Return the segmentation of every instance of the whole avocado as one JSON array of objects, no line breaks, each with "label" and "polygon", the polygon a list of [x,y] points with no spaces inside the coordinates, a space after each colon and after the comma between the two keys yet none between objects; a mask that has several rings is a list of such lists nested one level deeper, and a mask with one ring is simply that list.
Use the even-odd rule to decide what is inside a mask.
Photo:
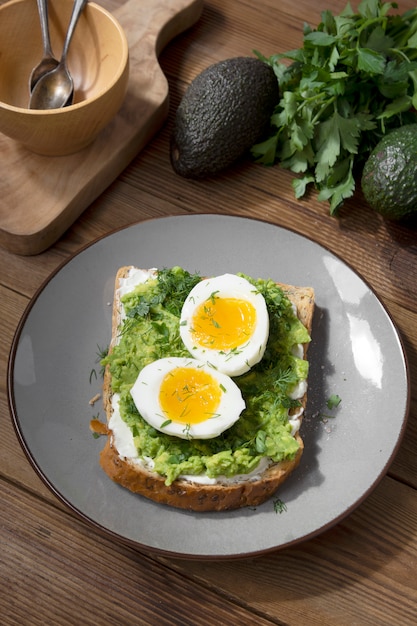
[{"label": "whole avocado", "polygon": [[176,113],[171,139],[170,154],[173,169],[182,176],[195,179],[210,177],[229,167],[249,150],[269,126],[270,118],[279,96],[278,80],[271,67],[259,59],[248,57],[238,57],[224,60],[208,67],[192,81],[181,101]]},{"label": "whole avocado", "polygon": [[417,212],[417,123],[402,126],[388,133],[377,145],[372,151],[365,164],[362,175],[362,190],[365,198],[371,207],[388,219],[397,220],[408,217]]}]

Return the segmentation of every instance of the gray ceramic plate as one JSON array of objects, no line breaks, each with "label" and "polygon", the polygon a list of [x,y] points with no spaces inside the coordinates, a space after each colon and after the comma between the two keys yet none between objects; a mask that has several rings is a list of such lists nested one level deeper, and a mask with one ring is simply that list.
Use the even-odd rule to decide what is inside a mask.
[{"label": "gray ceramic plate", "polygon": [[[40,476],[56,495],[83,518],[116,537],[141,547],[183,557],[234,557],[256,554],[294,544],[320,533],[348,515],[370,493],[387,470],[400,443],[405,426],[409,400],[408,372],[402,344],[389,315],[368,285],[340,259],[312,241],[280,227],[245,218],[214,215],[197,215],[169,217],[142,222],[98,240],[65,263],[39,290],[27,310],[16,333],[9,362],[9,396],[13,420],[23,448]],[[143,268],[179,265],[206,276],[241,271],[251,275],[315,288],[317,303],[309,359],[311,363],[308,410],[301,429],[306,448],[300,466],[276,495],[287,507],[281,514],[274,509],[274,498],[257,508],[220,513],[189,513],[156,504],[113,484],[101,470],[98,459],[105,438],[94,439],[89,429],[89,420],[98,413],[104,421],[104,413],[100,402],[91,407],[88,402],[100,389],[100,379],[90,375],[96,364],[98,346],[107,347],[111,330],[111,306],[114,278],[118,267],[129,263]],[[332,419],[325,420],[327,398],[336,393],[343,399]]]}]

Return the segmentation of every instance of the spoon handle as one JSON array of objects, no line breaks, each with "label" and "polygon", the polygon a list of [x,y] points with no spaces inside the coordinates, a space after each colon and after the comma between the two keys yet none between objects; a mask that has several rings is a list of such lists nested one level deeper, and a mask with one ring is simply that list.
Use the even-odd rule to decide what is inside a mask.
[{"label": "spoon handle", "polygon": [[65,61],[70,43],[77,23],[80,15],[84,8],[84,7],[88,0],[75,0],[67,32],[66,37],[64,44],[61,58],[61,62]]},{"label": "spoon handle", "polygon": [[37,0],[38,10],[40,18],[40,22],[42,37],[43,44],[44,56],[52,56],[49,28],[48,21],[48,0]]}]

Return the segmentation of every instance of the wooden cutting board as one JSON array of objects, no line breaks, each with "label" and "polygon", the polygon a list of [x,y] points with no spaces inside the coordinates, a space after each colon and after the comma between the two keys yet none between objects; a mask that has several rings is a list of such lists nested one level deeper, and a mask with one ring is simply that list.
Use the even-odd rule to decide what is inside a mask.
[{"label": "wooden cutting board", "polygon": [[[39,254],[53,244],[80,215],[121,172],[146,144],[163,124],[168,113],[168,84],[158,62],[157,55],[170,40],[194,24],[201,15],[203,0],[127,0],[112,12],[125,30],[129,42],[130,64],[129,86],[124,104],[115,118],[91,146],[75,154],[63,157],[47,157],[34,154],[0,133],[1,174],[0,179],[0,245],[8,250],[21,255]],[[102,2],[103,7],[111,9],[107,2]]]}]

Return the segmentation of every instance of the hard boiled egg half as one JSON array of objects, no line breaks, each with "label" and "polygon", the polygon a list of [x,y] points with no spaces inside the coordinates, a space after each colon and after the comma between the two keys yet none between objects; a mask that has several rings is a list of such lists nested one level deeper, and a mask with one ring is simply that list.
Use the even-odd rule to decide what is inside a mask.
[{"label": "hard boiled egg half", "polygon": [[190,291],[183,305],[180,321],[180,333],[183,342],[193,358],[203,360],[218,370],[230,376],[237,376],[244,373],[261,360],[264,354],[269,334],[269,318],[264,296],[243,277],[231,274],[225,274],[217,277],[202,280]]},{"label": "hard boiled egg half", "polygon": [[164,433],[185,439],[192,438],[207,439],[216,437],[235,423],[244,409],[245,404],[239,388],[230,377],[214,369],[204,362],[189,358],[177,357],[168,357],[154,361],[142,369],[131,390],[131,395],[140,414],[151,426]]}]

